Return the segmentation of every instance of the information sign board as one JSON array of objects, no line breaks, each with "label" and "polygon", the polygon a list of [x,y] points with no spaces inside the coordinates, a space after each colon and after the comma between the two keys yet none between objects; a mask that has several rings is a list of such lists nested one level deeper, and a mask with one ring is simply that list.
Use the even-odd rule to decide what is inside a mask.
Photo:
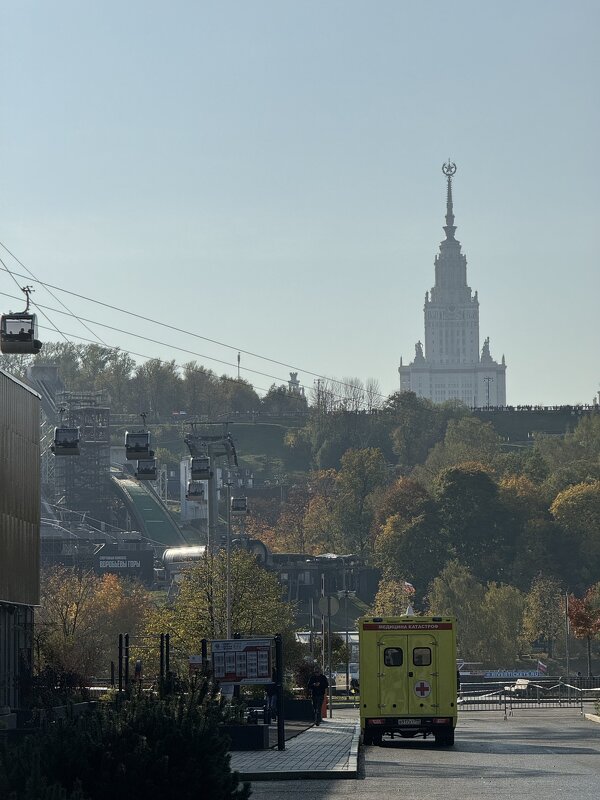
[{"label": "information sign board", "polygon": [[214,677],[222,684],[254,684],[263,685],[271,682],[273,666],[272,657],[273,639],[265,638],[263,639],[248,639],[214,640],[211,643],[212,661]]}]

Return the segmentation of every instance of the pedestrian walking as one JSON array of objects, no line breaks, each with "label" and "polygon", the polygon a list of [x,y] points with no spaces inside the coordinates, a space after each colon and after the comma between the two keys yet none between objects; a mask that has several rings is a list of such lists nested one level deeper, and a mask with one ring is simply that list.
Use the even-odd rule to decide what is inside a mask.
[{"label": "pedestrian walking", "polygon": [[327,678],[322,672],[319,666],[316,666],[314,672],[310,677],[308,682],[307,689],[311,696],[314,714],[315,725],[319,726],[322,720],[321,712],[325,694],[329,686],[329,682]]}]

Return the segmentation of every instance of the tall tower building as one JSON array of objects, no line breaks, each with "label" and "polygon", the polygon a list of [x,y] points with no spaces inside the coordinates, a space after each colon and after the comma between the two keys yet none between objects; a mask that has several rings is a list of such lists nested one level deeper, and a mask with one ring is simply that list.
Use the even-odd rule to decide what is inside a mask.
[{"label": "tall tower building", "polygon": [[440,244],[440,252],[435,259],[435,285],[425,296],[424,313],[425,349],[420,341],[416,344],[414,361],[404,366],[401,357],[399,370],[401,391],[411,391],[436,403],[451,399],[460,400],[470,407],[502,406],[506,404],[505,359],[498,363],[491,356],[488,337],[479,351],[479,303],[477,291],[473,294],[467,283],[466,256],[462,254],[460,242],[455,238],[456,227],[454,223],[452,188],[452,180],[456,172],[456,165],[449,161],[441,167],[447,181],[446,221],[444,228],[446,237]]}]

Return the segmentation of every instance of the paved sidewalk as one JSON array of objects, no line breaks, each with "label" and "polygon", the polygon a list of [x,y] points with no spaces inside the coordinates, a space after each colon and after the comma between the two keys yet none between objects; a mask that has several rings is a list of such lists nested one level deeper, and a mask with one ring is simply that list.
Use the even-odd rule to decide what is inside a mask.
[{"label": "paved sidewalk", "polygon": [[357,778],[358,745],[360,730],[359,721],[327,719],[320,727],[312,726],[302,733],[287,741],[285,752],[274,749],[258,751],[237,751],[231,753],[231,769],[240,773],[241,780],[251,781],[274,780],[327,779]]}]

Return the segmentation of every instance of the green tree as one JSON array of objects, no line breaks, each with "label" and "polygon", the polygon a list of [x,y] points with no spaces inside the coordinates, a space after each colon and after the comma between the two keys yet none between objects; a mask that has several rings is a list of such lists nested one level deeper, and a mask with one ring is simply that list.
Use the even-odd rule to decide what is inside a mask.
[{"label": "green tree", "polygon": [[474,417],[470,416],[459,419],[451,419],[448,423],[443,442],[436,444],[429,454],[425,462],[425,470],[432,474],[437,474],[442,470],[451,466],[456,466],[468,462],[478,462],[489,468],[493,465],[494,461],[500,450],[500,438],[493,428],[491,424],[482,422]]},{"label": "green tree", "polygon": [[179,368],[174,360],[167,362],[156,359],[151,359],[136,368],[135,374],[131,381],[132,401],[137,407],[138,413],[143,411],[149,414],[149,421],[158,418],[170,418],[173,410],[179,410],[181,406],[181,379],[179,375]]},{"label": "green tree", "polygon": [[283,385],[278,386],[273,383],[267,393],[262,399],[261,404],[263,411],[274,414],[283,414],[301,412],[307,411],[308,405],[305,395],[298,392],[291,392],[287,386]]},{"label": "green tree", "polygon": [[371,528],[373,520],[373,493],[387,482],[387,469],[384,457],[381,451],[375,447],[358,450],[348,450],[342,458],[340,469],[337,476],[337,489],[336,514],[340,539],[338,543],[338,552],[355,553],[359,555],[367,555],[371,549]]},{"label": "green tree", "polygon": [[506,563],[513,561],[503,517],[503,510],[498,498],[498,487],[490,474],[481,464],[473,463],[445,469],[439,476],[434,488],[437,501],[440,523],[448,538],[449,545],[458,560],[468,566],[477,577],[486,581],[502,578]]},{"label": "green tree", "polygon": [[407,471],[424,462],[429,451],[438,440],[442,438],[445,426],[445,421],[438,408],[429,400],[422,398],[418,398],[414,392],[404,391],[393,394],[387,401],[384,407],[386,413],[394,426],[392,436],[394,450],[397,455],[400,468]]},{"label": "green tree", "polygon": [[428,610],[431,615],[453,615],[457,618],[458,638],[458,655],[466,661],[483,662],[486,651],[485,643],[488,633],[482,612],[485,596],[485,589],[475,578],[467,567],[456,561],[449,562],[434,581],[427,596]]},{"label": "green tree", "polygon": [[551,576],[538,575],[534,580],[526,597],[523,615],[523,636],[526,642],[532,644],[537,641],[544,641],[549,658],[553,657],[555,643],[564,628],[563,595],[560,582],[555,578]]},{"label": "green tree", "polygon": [[[202,638],[213,639],[226,638],[226,582],[227,568],[225,551],[211,553],[184,572],[177,595],[171,603],[158,607],[147,616],[145,625],[148,644],[147,658],[156,658],[156,640],[160,633],[171,633],[178,655],[184,662],[188,655],[201,653]],[[275,574],[264,569],[253,555],[242,550],[234,550],[231,554],[231,630],[244,636],[287,634],[286,643],[293,641],[294,608],[282,599],[282,588]]]},{"label": "green tree", "polygon": [[184,363],[182,371],[182,399],[183,409],[189,414],[195,416],[205,415],[210,417],[225,410],[227,392],[223,381],[218,378],[211,370],[199,365],[194,361]]},{"label": "green tree", "polygon": [[524,603],[524,594],[514,586],[493,583],[487,584],[482,611],[487,630],[487,634],[484,644],[485,649],[483,654],[484,662],[491,666],[495,665],[508,668],[515,666],[519,657],[522,640],[522,626]]},{"label": "green tree", "polygon": [[221,379],[224,392],[225,410],[235,412],[246,412],[259,410],[261,405],[261,401],[253,387],[248,381],[241,379],[232,379],[227,376],[223,375]]},{"label": "green tree", "polygon": [[550,510],[553,516],[569,538],[579,550],[583,560],[580,576],[583,582],[589,584],[600,572],[600,480],[589,484],[585,483],[572,486],[559,493],[552,503]]},{"label": "green tree", "polygon": [[399,515],[391,516],[378,535],[375,541],[375,561],[382,570],[385,579],[399,580],[404,578],[414,585],[419,600],[426,593],[431,582],[444,566],[450,558],[450,550],[447,538],[440,527],[435,514],[422,514],[407,521]]}]

